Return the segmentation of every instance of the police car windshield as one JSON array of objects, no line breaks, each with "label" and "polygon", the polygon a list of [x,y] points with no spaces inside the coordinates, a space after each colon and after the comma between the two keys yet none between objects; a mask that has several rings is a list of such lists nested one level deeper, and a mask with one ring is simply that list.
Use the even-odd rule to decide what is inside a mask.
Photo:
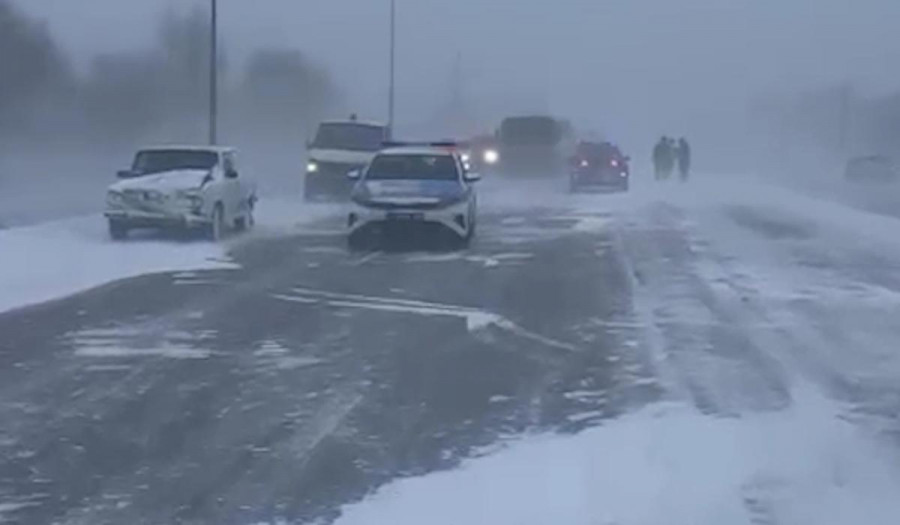
[{"label": "police car windshield", "polygon": [[381,148],[384,137],[384,128],[378,126],[350,123],[330,123],[320,125],[313,144],[314,148],[360,151],[377,151]]},{"label": "police car windshield", "polygon": [[454,158],[449,155],[382,155],[375,158],[366,175],[366,180],[437,180],[454,181],[458,180],[459,176]]},{"label": "police car windshield", "polygon": [[217,164],[217,153],[209,151],[181,150],[155,150],[138,152],[133,165],[133,171],[142,174],[149,174],[177,170],[209,170]]}]

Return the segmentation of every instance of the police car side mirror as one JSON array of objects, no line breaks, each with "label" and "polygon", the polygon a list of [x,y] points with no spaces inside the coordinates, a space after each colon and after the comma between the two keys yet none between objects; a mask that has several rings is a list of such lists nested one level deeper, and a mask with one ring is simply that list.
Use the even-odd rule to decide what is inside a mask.
[{"label": "police car side mirror", "polygon": [[361,179],[362,171],[358,169],[353,169],[355,170],[352,170],[347,173],[347,177],[352,180],[357,180]]},{"label": "police car side mirror", "polygon": [[481,174],[477,172],[466,172],[464,176],[464,180],[467,182],[471,182],[472,183],[480,181],[482,178]]}]

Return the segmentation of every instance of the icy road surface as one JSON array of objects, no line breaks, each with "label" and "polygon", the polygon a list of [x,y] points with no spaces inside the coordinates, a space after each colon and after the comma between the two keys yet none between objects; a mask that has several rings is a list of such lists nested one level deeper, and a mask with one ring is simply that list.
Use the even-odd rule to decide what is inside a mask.
[{"label": "icy road surface", "polygon": [[0,316],[0,523],[134,523],[549,524],[894,524],[900,512],[900,421],[900,322],[900,220],[752,183],[639,188],[630,195],[567,195],[551,185],[499,192],[495,181],[485,181],[478,238],[467,252],[405,250],[347,253],[338,210],[325,207],[306,214],[273,205],[257,231],[218,247],[149,237],[111,246],[99,237],[63,235],[59,244],[27,231],[86,231],[84,223],[66,222],[0,233],[0,250],[10,238],[50,260],[68,262],[75,247],[92,252],[95,264],[109,269],[73,285],[43,266],[40,275],[61,281],[51,286],[17,266],[20,303],[33,303],[115,280],[112,284]]}]

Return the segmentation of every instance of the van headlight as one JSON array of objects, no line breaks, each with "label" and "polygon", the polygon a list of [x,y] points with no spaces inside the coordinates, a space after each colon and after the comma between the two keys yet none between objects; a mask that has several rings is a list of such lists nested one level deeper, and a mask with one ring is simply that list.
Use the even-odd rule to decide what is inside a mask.
[{"label": "van headlight", "polygon": [[483,157],[484,162],[488,164],[496,164],[499,160],[499,153],[494,149],[489,149],[484,152]]}]

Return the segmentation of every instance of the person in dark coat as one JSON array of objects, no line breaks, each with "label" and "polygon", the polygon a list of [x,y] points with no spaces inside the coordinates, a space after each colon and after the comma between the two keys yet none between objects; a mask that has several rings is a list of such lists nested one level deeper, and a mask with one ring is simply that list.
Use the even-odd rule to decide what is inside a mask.
[{"label": "person in dark coat", "polygon": [[671,172],[674,161],[671,140],[664,135],[657,143],[653,150],[653,160],[655,171],[655,176],[656,180],[666,179]]},{"label": "person in dark coat", "polygon": [[691,148],[687,140],[683,137],[679,139],[676,151],[680,177],[682,181],[686,181],[690,177],[691,161]]}]

